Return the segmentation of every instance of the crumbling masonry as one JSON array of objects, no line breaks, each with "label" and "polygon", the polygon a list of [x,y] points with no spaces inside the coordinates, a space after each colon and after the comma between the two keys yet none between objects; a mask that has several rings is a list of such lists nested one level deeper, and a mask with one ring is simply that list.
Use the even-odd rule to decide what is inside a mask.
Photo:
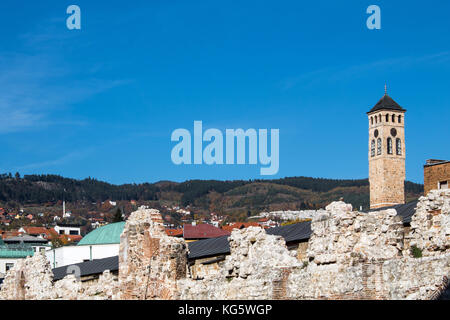
[{"label": "crumbling masonry", "polygon": [[[243,230],[234,230],[229,238],[230,254],[216,268],[212,268],[200,278],[191,276],[187,266],[187,246],[183,239],[170,237],[165,234],[160,215],[157,210],[141,208],[131,215],[121,236],[118,280],[105,271],[97,283],[82,284],[71,275],[53,284],[50,266],[43,256],[38,255],[18,263],[7,275],[0,295],[0,299],[231,299],[426,299],[449,298],[450,258],[450,190],[433,190],[425,197],[421,197],[411,223],[411,230],[406,233],[401,220],[394,209],[367,213],[352,211],[351,205],[340,202],[332,202],[325,211],[312,218],[312,233],[305,256],[299,259],[296,253],[288,250],[282,237],[270,235],[260,228],[251,227]],[[406,241],[415,248],[415,257],[409,247],[405,246]]]}]

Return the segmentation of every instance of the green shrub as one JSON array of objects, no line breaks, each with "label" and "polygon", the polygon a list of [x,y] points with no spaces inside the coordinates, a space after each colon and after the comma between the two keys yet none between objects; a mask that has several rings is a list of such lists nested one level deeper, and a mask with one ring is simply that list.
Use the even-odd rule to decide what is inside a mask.
[{"label": "green shrub", "polygon": [[414,258],[421,258],[422,256],[422,250],[416,246],[412,246],[411,248],[411,252]]}]

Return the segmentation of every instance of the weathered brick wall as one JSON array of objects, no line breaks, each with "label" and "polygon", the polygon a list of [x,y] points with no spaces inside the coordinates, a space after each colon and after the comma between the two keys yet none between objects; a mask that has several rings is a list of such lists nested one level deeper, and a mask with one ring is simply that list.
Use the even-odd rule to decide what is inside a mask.
[{"label": "weathered brick wall", "polygon": [[178,295],[175,281],[186,277],[187,258],[186,249],[186,245],[183,239],[171,237],[166,235],[159,210],[141,208],[137,211],[132,213],[127,221],[123,232],[121,236],[121,240],[119,252],[119,288],[120,286],[119,298],[124,300],[133,299],[175,299]]},{"label": "weathered brick wall", "polygon": [[445,163],[433,165],[424,167],[424,194],[426,195],[432,190],[438,188],[438,183],[444,181],[448,181],[450,184],[450,162]]}]

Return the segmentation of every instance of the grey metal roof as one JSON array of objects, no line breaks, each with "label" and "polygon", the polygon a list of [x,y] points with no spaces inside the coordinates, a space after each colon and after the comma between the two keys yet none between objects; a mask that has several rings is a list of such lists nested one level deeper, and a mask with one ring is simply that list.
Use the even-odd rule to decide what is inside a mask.
[{"label": "grey metal roof", "polygon": [[5,239],[4,240],[5,243],[23,242],[34,243],[47,243],[48,241],[48,240],[37,237],[32,236],[28,235],[20,235],[18,236],[17,236]]},{"label": "grey metal roof", "polygon": [[76,266],[80,268],[80,277],[86,276],[100,274],[107,270],[114,271],[118,271],[119,267],[118,255],[113,257],[110,257],[102,259],[98,259],[90,261],[62,267],[55,268],[52,270],[54,275],[53,281],[61,280],[69,274],[74,272],[67,272],[74,269],[68,267]]},{"label": "grey metal roof", "polygon": [[193,242],[188,243],[188,247],[189,251],[188,258],[190,259],[217,255],[222,254],[226,254],[230,253],[230,249],[228,239],[229,236],[222,236],[222,237],[200,240]]},{"label": "grey metal roof", "polygon": [[[228,240],[228,236],[223,236],[221,237],[197,241],[188,243],[189,254],[187,258],[192,259],[231,253]],[[283,237],[286,242],[301,241],[309,239],[311,232],[311,221],[303,222],[290,225],[266,229],[266,232],[271,235],[278,235]]]},{"label": "grey metal roof", "polygon": [[[423,166],[426,167],[445,164],[447,163],[450,163],[450,161],[448,160],[437,160],[429,159],[431,160],[427,160],[427,163]],[[433,161],[435,162],[430,162]]]},{"label": "grey metal roof", "polygon": [[416,209],[418,202],[418,200],[414,201],[413,201],[406,204],[402,204],[386,207],[370,210],[373,211],[379,211],[389,209],[394,209],[397,211],[397,215],[401,216],[403,219],[403,223],[410,223],[413,215],[415,214]]},{"label": "grey metal roof", "polygon": [[277,235],[282,236],[285,240],[287,242],[307,240],[310,238],[312,232],[311,227],[311,220],[306,222],[296,223],[294,224],[266,229],[266,232],[271,235]]}]

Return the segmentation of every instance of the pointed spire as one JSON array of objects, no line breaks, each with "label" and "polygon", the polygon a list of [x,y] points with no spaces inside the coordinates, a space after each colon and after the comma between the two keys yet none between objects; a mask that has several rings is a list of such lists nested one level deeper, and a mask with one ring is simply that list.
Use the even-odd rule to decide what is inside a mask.
[{"label": "pointed spire", "polygon": [[385,81],[385,95],[387,95],[387,84]]}]

